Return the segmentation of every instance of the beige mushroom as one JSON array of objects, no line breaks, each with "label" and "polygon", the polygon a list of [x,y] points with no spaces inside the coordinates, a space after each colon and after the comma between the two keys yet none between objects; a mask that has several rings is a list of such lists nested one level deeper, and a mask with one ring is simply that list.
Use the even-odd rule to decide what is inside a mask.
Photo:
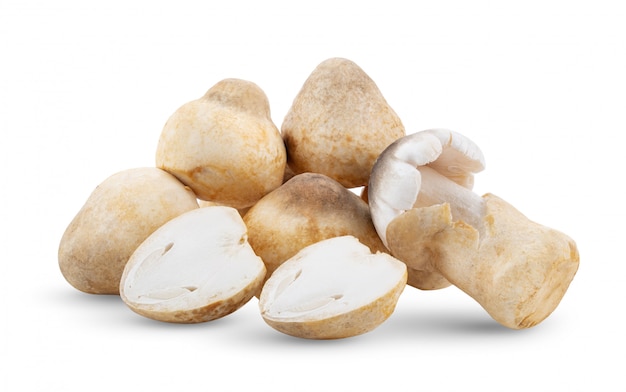
[{"label": "beige mushroom", "polygon": [[[214,201],[213,201],[198,199],[198,203],[200,207],[212,206],[217,205],[223,205]],[[283,183],[287,181],[292,178],[295,174],[292,172],[288,166],[285,167],[285,172],[283,178]],[[239,208],[238,210],[241,216],[243,217],[249,210],[252,206],[244,208]]]},{"label": "beige mushroom", "polygon": [[282,184],[286,163],[286,153],[283,140],[278,129],[271,120],[269,102],[264,92],[254,83],[238,79],[225,79],[210,88],[202,98],[186,103],[172,114],[162,130],[156,151],[156,165],[174,175],[191,188],[199,198],[240,209],[249,207],[266,194]]},{"label": "beige mushroom", "polygon": [[119,172],[105,179],[93,192],[65,230],[59,245],[58,256],[59,267],[64,277],[73,287],[86,293],[99,294],[118,294],[120,280],[125,265],[137,246],[159,227],[171,219],[187,211],[198,208],[196,197],[192,191],[173,176],[162,170],[150,167],[129,169]]},{"label": "beige mushroom", "polygon": [[281,265],[267,281],[262,290],[259,301],[261,315],[267,324],[279,331],[296,337],[312,339],[333,339],[351,337],[371,331],[388,319],[395,309],[398,300],[406,284],[406,266],[400,261],[385,253],[372,254],[367,246],[363,245],[354,236],[342,236],[324,240],[308,246]]},{"label": "beige mushroom", "polygon": [[244,221],[248,227],[249,241],[255,251],[265,262],[269,276],[281,264],[306,246],[329,238],[346,235],[352,235],[357,238],[374,252],[386,250],[374,227],[368,206],[360,197],[344,187],[336,181],[324,175],[315,173],[304,173],[295,176],[257,202],[244,216]]},{"label": "beige mushroom", "polygon": [[406,136],[393,144],[381,155],[373,169],[369,187],[369,201],[375,226],[394,256],[405,262],[410,270],[424,271],[432,276],[437,273],[472,297],[499,323],[513,329],[528,328],[538,324],[551,314],[561,301],[578,268],[579,256],[575,242],[563,233],[531,221],[505,201],[491,194],[480,197],[469,189],[473,173],[483,168],[482,154],[476,145],[458,133],[444,130],[430,130]]},{"label": "beige mushroom", "polygon": [[222,206],[208,206],[184,213],[163,225],[142,242],[129,259],[120,282],[120,295],[124,302],[135,312],[146,317],[161,321],[181,323],[196,323],[214,320],[232,313],[241,307],[260,291],[266,272],[263,262],[254,252],[247,241],[246,228],[240,215],[234,208]]},{"label": "beige mushroom", "polygon": [[[212,206],[223,206],[225,205],[212,201],[198,199],[198,204],[200,208]],[[237,209],[239,213],[242,217],[246,214],[250,207],[246,207],[246,208]]]},{"label": "beige mushroom", "polygon": [[294,173],[314,172],[327,175],[349,188],[363,186],[367,184],[372,166],[378,155],[391,143],[406,133],[401,121],[389,105],[374,82],[360,67],[350,60],[339,58],[331,58],[318,65],[305,82],[295,99],[284,120],[281,129],[288,153],[288,164]]}]

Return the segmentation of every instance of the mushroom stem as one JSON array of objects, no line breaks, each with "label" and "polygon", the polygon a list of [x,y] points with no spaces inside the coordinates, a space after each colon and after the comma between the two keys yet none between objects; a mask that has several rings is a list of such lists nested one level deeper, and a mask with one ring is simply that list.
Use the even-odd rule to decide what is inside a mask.
[{"label": "mushroom stem", "polygon": [[481,234],[485,231],[483,222],[485,209],[483,199],[471,190],[460,185],[433,169],[427,166],[420,166],[418,169],[421,175],[421,185],[414,207],[424,207],[446,203],[450,204],[453,220],[457,221],[460,220],[472,226]]}]

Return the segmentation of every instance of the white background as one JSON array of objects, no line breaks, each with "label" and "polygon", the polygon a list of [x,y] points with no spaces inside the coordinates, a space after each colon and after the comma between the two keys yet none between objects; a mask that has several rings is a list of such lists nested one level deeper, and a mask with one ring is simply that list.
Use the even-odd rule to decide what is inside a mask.
[{"label": "white background", "polygon": [[[370,1],[348,2],[319,0],[315,2],[245,1],[110,1],[97,2],[0,0],[0,162],[2,185],[0,209],[1,281],[0,387],[1,391],[148,390],[361,390],[610,391],[625,391],[624,370],[626,345],[623,330],[625,211],[623,136],[626,131],[626,13],[617,1]],[[148,320],[131,312],[118,297],[80,294],[65,281],[58,270],[56,251],[63,231],[97,184],[118,170],[153,165],[157,139],[168,116],[182,104],[199,96],[221,79],[233,77],[255,81],[269,97],[273,119],[278,127],[305,79],[320,61],[337,56],[352,59],[371,76],[410,133],[433,127],[451,128],[471,138],[484,150],[488,168],[476,177],[476,192],[492,192],[511,202],[531,219],[564,231],[577,241],[581,256],[580,269],[559,307],[545,322],[529,330],[512,331],[498,325],[472,300],[454,287],[429,293],[407,287],[391,319],[369,334],[336,341],[307,341],[280,334],[262,322],[255,299],[227,318],[200,325],[172,325]]]}]

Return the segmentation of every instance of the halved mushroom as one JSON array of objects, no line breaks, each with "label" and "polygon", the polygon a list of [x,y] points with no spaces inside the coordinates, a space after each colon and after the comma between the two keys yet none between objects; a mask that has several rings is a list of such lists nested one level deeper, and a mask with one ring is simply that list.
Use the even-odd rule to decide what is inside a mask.
[{"label": "halved mushroom", "polygon": [[406,263],[410,270],[424,271],[430,278],[438,274],[474,298],[496,321],[510,328],[518,329],[531,327],[543,321],[558,306],[578,268],[579,256],[575,242],[563,233],[531,221],[505,201],[491,194],[480,197],[467,188],[472,184],[472,173],[481,170],[483,166],[482,154],[476,145],[458,133],[442,130],[429,130],[401,138],[382,153],[374,167],[369,186],[369,201],[375,226],[393,255]]},{"label": "halved mushroom", "polygon": [[197,209],[181,215],[162,226],[143,242],[132,255],[124,270],[120,285],[120,294],[125,303],[136,313],[156,320],[181,323],[195,323],[209,321],[228,315],[241,307],[260,291],[266,272],[263,262],[254,252],[247,241],[246,227],[240,215],[234,208],[222,206],[210,206]]},{"label": "halved mushroom", "polygon": [[386,253],[373,253],[353,236],[342,236],[324,240],[306,247],[281,265],[267,281],[261,293],[259,303],[261,315],[267,324],[279,331],[297,337],[313,339],[334,339],[354,336],[368,332],[379,326],[393,313],[400,295],[406,285],[406,265]]}]

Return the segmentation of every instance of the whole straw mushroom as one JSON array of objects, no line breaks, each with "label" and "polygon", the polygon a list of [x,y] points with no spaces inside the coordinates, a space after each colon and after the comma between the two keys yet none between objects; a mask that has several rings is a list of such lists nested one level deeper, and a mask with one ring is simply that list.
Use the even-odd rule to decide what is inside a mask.
[{"label": "whole straw mushroom", "polygon": [[385,99],[375,82],[353,61],[342,58],[329,58],[318,65],[306,80],[285,117],[281,127],[281,133],[285,142],[288,159],[288,165],[295,174],[310,172],[321,173],[337,181],[347,188],[366,186],[374,162],[379,154],[390,144],[398,138],[405,135],[405,129],[399,117]]},{"label": "whole straw mushroom", "polygon": [[201,98],[185,103],[169,117],[160,135],[155,158],[156,166],[172,174],[192,189],[199,199],[233,207],[240,210],[248,208],[265,195],[282,184],[286,165],[286,151],[280,132],[271,119],[269,101],[263,90],[253,82],[231,78],[222,80],[210,88]]},{"label": "whole straw mushroom", "polygon": [[75,288],[86,293],[95,294],[119,294],[119,283],[126,264],[134,251],[148,236],[165,223],[187,211],[199,209],[195,194],[172,175],[160,169],[152,167],[138,167],[124,170],[111,175],[97,186],[67,227],[60,241],[58,252],[59,267],[66,280]]},{"label": "whole straw mushroom", "polygon": [[303,248],[319,241],[337,236],[350,235],[355,237],[373,252],[386,250],[377,233],[372,221],[368,204],[338,182],[327,176],[316,173],[302,173],[295,176],[257,202],[245,215],[243,219],[248,229],[249,242],[254,250],[263,260],[267,269],[268,278],[276,268]]},{"label": "whole straw mushroom", "polygon": [[538,324],[553,312],[560,302],[578,269],[579,255],[575,242],[563,233],[533,222],[505,201],[492,194],[480,196],[472,192],[473,174],[484,169],[484,159],[481,151],[472,141],[458,133],[447,130],[435,129],[420,132],[403,137],[392,144],[381,154],[373,168],[369,184],[368,197],[374,224],[381,238],[393,255],[407,264],[409,272],[417,276],[409,277],[409,283],[420,288],[444,288],[446,280],[473,297],[496,321],[507,327],[515,329],[528,328]]}]

